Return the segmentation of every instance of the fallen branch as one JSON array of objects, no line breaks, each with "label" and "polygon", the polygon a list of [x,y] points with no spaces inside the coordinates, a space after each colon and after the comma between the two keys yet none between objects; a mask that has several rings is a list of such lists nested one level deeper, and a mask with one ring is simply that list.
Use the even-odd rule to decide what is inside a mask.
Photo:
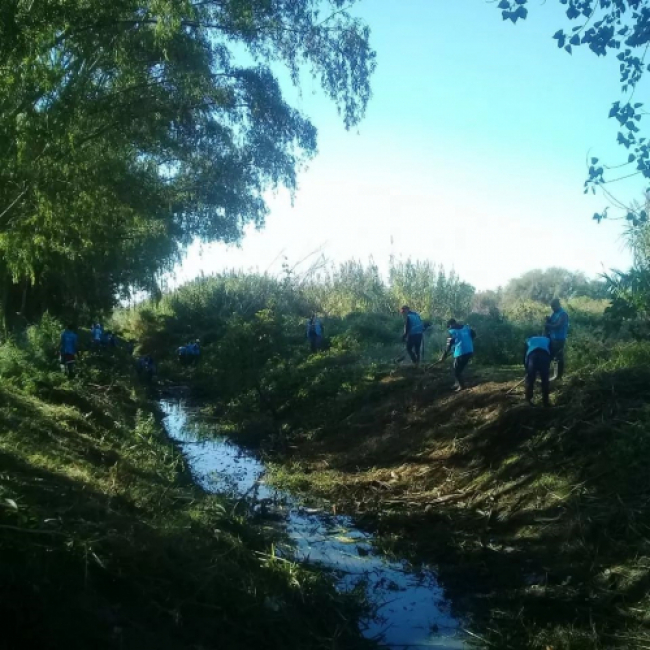
[{"label": "fallen branch", "polygon": [[[460,499],[468,495],[466,491],[461,493],[455,493],[442,496],[430,501],[424,502],[427,505],[435,505],[451,501]],[[384,503],[389,504],[396,503],[394,504],[409,502],[422,498],[425,495],[421,494],[419,495],[409,495],[402,498],[396,498],[389,500],[384,500]]]},{"label": "fallen branch", "polygon": [[67,534],[56,531],[51,531],[40,529],[21,528],[21,527],[10,525],[0,525],[0,529],[26,533],[31,534],[54,535],[54,536],[69,537]]},{"label": "fallen branch", "polygon": [[504,394],[508,395],[512,393],[512,392],[522,384],[525,382],[526,378],[525,377],[519,381],[519,382]]}]

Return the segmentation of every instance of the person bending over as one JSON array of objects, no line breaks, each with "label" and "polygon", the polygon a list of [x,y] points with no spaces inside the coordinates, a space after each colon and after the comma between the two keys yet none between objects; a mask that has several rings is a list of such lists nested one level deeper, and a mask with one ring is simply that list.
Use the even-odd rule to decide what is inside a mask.
[{"label": "person bending over", "polygon": [[527,339],[524,354],[524,364],[526,372],[525,385],[525,392],[526,400],[532,407],[532,403],[535,381],[538,374],[541,381],[543,405],[546,407],[550,406],[549,397],[549,380],[551,361],[551,350],[552,340],[547,336],[534,336]]}]

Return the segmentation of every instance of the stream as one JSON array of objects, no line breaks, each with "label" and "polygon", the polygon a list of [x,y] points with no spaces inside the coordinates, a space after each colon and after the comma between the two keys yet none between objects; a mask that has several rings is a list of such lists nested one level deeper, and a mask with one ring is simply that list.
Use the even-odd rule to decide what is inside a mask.
[{"label": "stream", "polygon": [[320,509],[305,507],[295,495],[264,484],[266,468],[259,458],[223,436],[214,436],[214,427],[206,427],[197,409],[180,400],[161,400],[161,407],[165,415],[164,425],[169,436],[180,446],[196,483],[208,492],[224,494],[247,501],[253,510],[269,514],[279,520],[292,545],[283,551],[286,556],[334,572],[339,590],[347,591],[363,583],[368,598],[375,606],[374,618],[363,621],[361,633],[368,638],[378,639],[382,647],[398,650],[429,648],[452,650],[467,648],[459,621],[453,617],[434,573],[427,567],[414,567],[406,561],[391,561],[376,551],[372,535],[357,528],[352,517],[331,515]]}]

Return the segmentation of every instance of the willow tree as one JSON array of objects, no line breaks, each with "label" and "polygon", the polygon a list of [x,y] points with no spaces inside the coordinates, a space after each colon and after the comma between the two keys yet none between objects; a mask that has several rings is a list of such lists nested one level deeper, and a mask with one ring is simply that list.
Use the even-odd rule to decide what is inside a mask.
[{"label": "willow tree", "polygon": [[302,74],[311,74],[338,108],[347,128],[362,119],[370,94],[369,80],[376,63],[367,28],[350,14],[349,0],[47,0],[3,0],[0,7],[0,263],[4,311],[35,315],[46,309],[66,313],[75,308],[109,308],[117,296],[134,289],[149,289],[157,272],[176,261],[181,247],[196,238],[237,242],[246,224],[262,225],[267,211],[263,196],[267,188],[281,186],[295,190],[297,169],[316,152],[316,130],[311,121],[284,100],[276,73],[283,67],[296,85]]}]

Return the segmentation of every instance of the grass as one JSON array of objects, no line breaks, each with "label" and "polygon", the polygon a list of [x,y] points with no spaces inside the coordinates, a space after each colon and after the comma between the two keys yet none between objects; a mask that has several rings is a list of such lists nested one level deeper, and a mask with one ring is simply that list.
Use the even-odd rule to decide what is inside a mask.
[{"label": "grass", "polygon": [[156,649],[363,648],[370,644],[359,638],[355,621],[361,610],[359,602],[336,593],[329,578],[272,555],[275,532],[249,519],[246,512],[220,497],[206,494],[192,484],[181,455],[165,437],[154,405],[136,384],[127,356],[89,355],[80,366],[79,379],[69,382],[45,365],[26,366],[14,363],[15,359],[32,359],[30,349],[9,343],[2,347],[3,360],[11,356],[12,375],[0,378],[0,611],[3,622],[3,647]]},{"label": "grass", "polygon": [[458,613],[470,617],[471,629],[483,639],[485,646],[503,649],[578,650],[590,648],[650,648],[650,484],[647,469],[650,464],[650,373],[644,365],[586,370],[573,376],[553,393],[554,409],[531,409],[523,404],[522,386],[511,393],[519,373],[513,369],[479,370],[472,390],[456,396],[448,392],[449,377],[437,368],[422,374],[410,369],[388,372],[362,394],[343,396],[327,404],[328,416],[317,430],[298,432],[288,453],[276,458],[274,480],[281,485],[333,501],[338,511],[351,513],[380,533],[386,552],[434,563]]},{"label": "grass", "polygon": [[[386,552],[438,565],[440,577],[458,613],[469,617],[473,631],[487,647],[579,650],[583,648],[650,648],[647,589],[650,585],[650,484],[646,470],[650,466],[649,343],[605,337],[601,316],[575,313],[569,364],[574,375],[553,393],[554,409],[531,409],[523,404],[522,367],[493,367],[497,364],[520,363],[524,338],[534,332],[547,308],[519,320],[473,314],[468,320],[478,331],[473,390],[459,395],[450,394],[451,374],[443,365],[418,370],[387,363],[399,353],[399,333],[387,316],[382,324],[371,314],[327,321],[328,337],[338,328],[328,352],[307,356],[299,311],[287,305],[277,310],[269,300],[247,318],[182,301],[166,314],[142,311],[139,324],[145,346],[164,354],[192,330],[205,342],[201,364],[191,369],[179,368],[171,358],[161,369],[193,386],[213,406],[213,414],[246,444],[260,445],[273,461],[276,484],[332,501],[337,511],[355,515],[380,534]],[[427,343],[428,361],[445,338],[441,331]],[[186,314],[190,305],[204,320]]]}]

